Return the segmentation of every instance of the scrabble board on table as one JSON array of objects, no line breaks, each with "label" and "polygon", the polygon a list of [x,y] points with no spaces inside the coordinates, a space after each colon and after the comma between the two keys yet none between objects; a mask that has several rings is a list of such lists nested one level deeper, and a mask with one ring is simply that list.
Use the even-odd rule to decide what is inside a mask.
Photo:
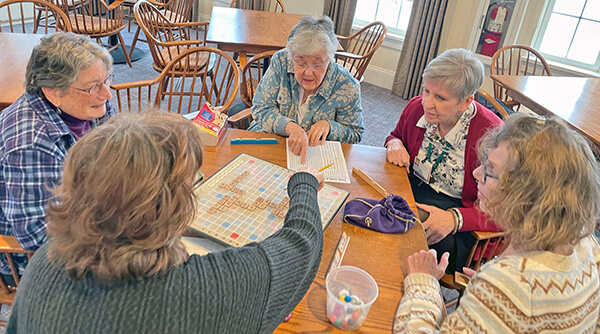
[{"label": "scrabble board on table", "polygon": [[[231,246],[238,247],[249,243],[263,240],[277,231],[283,226],[284,219],[288,210],[289,200],[286,189],[288,180],[295,172],[288,169],[242,153],[204,182],[196,189],[197,201],[197,216],[191,228],[215,240]],[[326,184],[317,195],[324,230],[348,197],[349,192]]]}]

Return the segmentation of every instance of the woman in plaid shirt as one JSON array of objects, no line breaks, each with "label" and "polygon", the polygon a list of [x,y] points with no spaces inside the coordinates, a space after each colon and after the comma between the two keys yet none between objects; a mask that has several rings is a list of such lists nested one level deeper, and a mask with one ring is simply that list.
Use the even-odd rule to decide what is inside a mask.
[{"label": "woman in plaid shirt", "polygon": [[[112,78],[112,58],[105,49],[86,36],[69,33],[57,33],[41,39],[41,43],[34,48],[26,72],[26,91],[19,99],[0,113],[0,234],[15,236],[24,249],[34,251],[46,241],[45,205],[50,195],[49,189],[62,177],[62,167],[67,151],[80,137],[112,115],[114,111],[109,102],[111,96],[109,85]],[[6,259],[3,255],[0,259],[0,273],[11,283],[12,279]],[[21,275],[26,264],[26,256],[19,257],[15,255],[14,259]]]}]

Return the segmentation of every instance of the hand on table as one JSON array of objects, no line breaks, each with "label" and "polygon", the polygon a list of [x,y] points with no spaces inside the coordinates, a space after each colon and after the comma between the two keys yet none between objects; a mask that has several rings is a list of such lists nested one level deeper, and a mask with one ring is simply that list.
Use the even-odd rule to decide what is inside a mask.
[{"label": "hand on table", "polygon": [[451,212],[437,208],[438,207],[417,203],[416,202],[417,208],[429,212],[429,217],[422,223],[426,233],[428,246],[438,243],[440,241],[453,231],[455,222],[453,215]]},{"label": "hand on table", "polygon": [[394,139],[389,141],[387,145],[387,149],[386,153],[387,161],[393,164],[397,165],[401,167],[405,167],[409,174],[410,160],[410,156],[400,139]]},{"label": "hand on table", "polygon": [[296,155],[301,155],[301,164],[306,164],[306,156],[308,144],[308,137],[304,129],[297,124],[293,122],[288,122],[285,127],[285,132],[288,137],[288,145],[291,151]]},{"label": "hand on table", "polygon": [[316,178],[319,183],[319,186],[318,190],[320,190],[323,188],[324,184],[324,177],[322,173],[317,170],[313,168],[308,166],[303,166],[305,167],[300,167],[298,170],[298,172],[306,172],[311,174]]},{"label": "hand on table", "polygon": [[310,129],[308,130],[307,134],[309,141],[309,146],[323,145],[325,142],[327,137],[330,130],[330,123],[326,120],[321,120],[312,125]]},{"label": "hand on table", "polygon": [[443,255],[438,265],[437,260],[437,253],[435,249],[431,249],[427,251],[422,250],[408,257],[407,261],[408,263],[408,274],[415,273],[423,273],[428,274],[432,276],[437,280],[441,279],[444,276],[446,268],[448,265],[449,252],[445,252]]}]

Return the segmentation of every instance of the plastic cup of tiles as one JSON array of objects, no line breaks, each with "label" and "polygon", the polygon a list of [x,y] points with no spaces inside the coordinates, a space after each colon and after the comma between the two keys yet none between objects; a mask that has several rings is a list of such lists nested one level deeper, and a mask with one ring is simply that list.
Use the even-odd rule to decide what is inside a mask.
[{"label": "plastic cup of tiles", "polygon": [[354,331],[361,327],[367,316],[371,306],[378,296],[378,287],[376,281],[365,271],[359,268],[351,266],[341,266],[330,271],[326,278],[327,302],[327,315],[330,322],[336,327],[345,331]]}]

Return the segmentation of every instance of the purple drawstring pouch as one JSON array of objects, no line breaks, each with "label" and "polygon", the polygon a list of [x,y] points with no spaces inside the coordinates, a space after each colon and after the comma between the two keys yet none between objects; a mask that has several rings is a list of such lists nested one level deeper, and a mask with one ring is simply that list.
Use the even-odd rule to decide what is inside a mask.
[{"label": "purple drawstring pouch", "polygon": [[343,218],[344,222],[385,233],[403,233],[409,230],[413,226],[416,216],[409,206],[405,199],[398,195],[392,194],[379,200],[360,198],[356,198],[349,201],[344,207]]}]

